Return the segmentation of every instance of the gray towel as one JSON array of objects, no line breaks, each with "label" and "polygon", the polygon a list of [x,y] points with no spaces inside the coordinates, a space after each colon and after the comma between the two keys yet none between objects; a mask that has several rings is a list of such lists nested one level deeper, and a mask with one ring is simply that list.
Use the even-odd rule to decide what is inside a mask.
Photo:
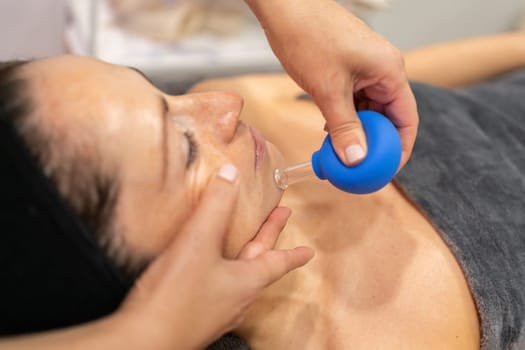
[{"label": "gray towel", "polygon": [[418,104],[421,124],[414,152],[408,164],[397,177],[397,181],[426,214],[439,230],[462,267],[476,302],[481,321],[482,349],[525,349],[524,323],[525,309],[525,71],[520,71],[493,81],[461,90],[450,91],[414,83],[413,88]]}]

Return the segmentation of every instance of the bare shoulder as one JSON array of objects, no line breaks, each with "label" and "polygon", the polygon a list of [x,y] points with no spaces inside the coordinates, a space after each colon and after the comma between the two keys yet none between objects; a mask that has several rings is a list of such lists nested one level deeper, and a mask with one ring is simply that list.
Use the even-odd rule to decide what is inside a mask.
[{"label": "bare shoulder", "polygon": [[[307,265],[284,278],[266,290],[254,309],[264,314],[263,320],[240,330],[240,334],[254,344],[254,349],[299,349],[303,350],[326,349],[429,349],[472,350],[479,349],[480,339],[479,323],[475,303],[461,267],[439,233],[420,211],[392,184],[375,194],[361,197],[347,195],[322,182],[312,182],[297,185],[286,192],[283,198],[283,204],[293,209],[293,213],[279,243],[282,249],[304,244],[316,250],[316,257]],[[281,324],[293,324],[296,331],[292,332]],[[273,337],[267,336],[269,328]]]},{"label": "bare shoulder", "polygon": [[286,74],[248,74],[229,77],[213,79],[209,79],[199,82],[192,87],[189,92],[195,92],[224,90],[237,92],[246,99],[250,99],[254,98],[259,101],[264,101],[269,102],[287,96],[292,97],[298,94],[302,93],[302,89]]}]

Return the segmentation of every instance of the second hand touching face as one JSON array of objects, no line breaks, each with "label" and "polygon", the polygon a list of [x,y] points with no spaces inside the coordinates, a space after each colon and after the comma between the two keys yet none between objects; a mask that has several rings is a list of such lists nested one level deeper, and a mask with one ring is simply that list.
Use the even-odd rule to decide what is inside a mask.
[{"label": "second hand touching face", "polygon": [[85,149],[92,153],[104,170],[118,179],[120,190],[116,208],[117,230],[123,234],[128,247],[139,254],[154,256],[166,245],[186,217],[190,215],[210,177],[224,164],[233,163],[239,170],[240,194],[225,244],[226,256],[234,257],[244,244],[249,241],[280,199],[282,193],[274,186],[272,173],[275,168],[283,165],[283,159],[273,145],[265,142],[258,132],[239,120],[243,102],[239,95],[226,92],[216,92],[169,96],[158,90],[137,72],[131,69],[107,64],[96,60],[71,56],[66,56],[31,63],[27,68],[41,116],[65,138],[88,145]]}]

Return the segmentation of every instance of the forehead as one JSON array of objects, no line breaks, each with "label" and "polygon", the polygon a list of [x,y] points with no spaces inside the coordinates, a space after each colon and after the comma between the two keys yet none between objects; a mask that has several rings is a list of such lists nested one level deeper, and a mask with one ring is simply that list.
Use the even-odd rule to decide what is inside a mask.
[{"label": "forehead", "polygon": [[[103,123],[107,131],[112,131],[112,126],[120,127],[123,122],[138,122],[158,125],[156,118],[149,118],[152,113],[158,113],[160,92],[156,89],[137,73],[130,69],[105,63],[91,58],[72,56],[63,56],[33,62],[26,67],[25,71],[31,86],[31,95],[34,99],[38,115],[47,118],[46,124],[52,123],[53,127],[92,126],[97,123]],[[145,116],[138,120],[132,116]]]},{"label": "forehead", "polygon": [[36,121],[51,135],[62,142],[64,146],[75,145],[88,152],[99,152],[106,162],[113,164],[128,164],[131,158],[157,162],[163,127],[160,100],[161,93],[137,73],[130,69],[101,62],[93,59],[73,56],[65,56],[30,63],[24,72],[31,88],[30,94],[33,100]]},{"label": "forehead", "polygon": [[152,92],[153,87],[149,84],[139,75],[130,69],[105,63],[91,58],[72,56],[63,56],[30,63],[26,71],[30,78],[36,96],[42,98],[40,106],[47,106],[57,108],[67,107],[67,101],[73,101],[76,109],[86,105],[93,106],[104,102],[125,100],[126,103],[133,103],[137,95],[147,91]]}]

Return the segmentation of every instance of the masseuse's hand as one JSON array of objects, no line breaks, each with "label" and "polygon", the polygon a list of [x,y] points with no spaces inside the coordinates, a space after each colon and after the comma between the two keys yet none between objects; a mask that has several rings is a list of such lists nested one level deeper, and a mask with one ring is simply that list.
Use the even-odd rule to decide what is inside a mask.
[{"label": "masseuse's hand", "polygon": [[144,272],[119,309],[109,316],[87,323],[72,327],[34,334],[0,339],[0,348],[4,350],[36,349],[40,350],[135,349],[169,350],[176,349],[185,350],[202,349],[222,334],[234,328],[242,318],[246,309],[263,289],[292,270],[305,264],[313,257],[313,250],[303,247],[280,251],[273,248],[290,214],[289,209],[277,207],[262,226],[254,239],[245,245],[237,259],[229,260],[222,256],[223,244],[237,196],[238,187],[232,167],[227,166],[222,168],[217,177],[211,181],[194,213],[181,228],[167,248]]},{"label": "masseuse's hand", "polygon": [[333,0],[246,0],[257,16],[265,30],[267,38],[274,52],[290,76],[307,92],[311,95],[323,114],[335,148],[340,159],[348,165],[356,164],[363,159],[367,151],[366,139],[355,110],[371,109],[386,115],[397,126],[402,142],[402,156],[400,169],[410,157],[416,137],[418,118],[415,99],[409,86],[401,53],[387,41]]},{"label": "masseuse's hand", "polygon": [[190,349],[202,348],[224,333],[237,326],[247,308],[264,288],[292,270],[305,264],[313,257],[313,250],[301,247],[290,250],[275,250],[274,245],[290,214],[289,209],[277,207],[262,226],[255,238],[244,247],[236,260],[223,258],[223,244],[237,196],[238,184],[235,178],[236,170],[230,164],[220,169],[216,178],[211,181],[192,216],[185,223],[163,254],[153,262],[140,278],[121,308],[121,314],[136,321],[136,332],[130,332],[130,338],[134,339],[134,334],[148,334],[147,341],[143,348]]}]

